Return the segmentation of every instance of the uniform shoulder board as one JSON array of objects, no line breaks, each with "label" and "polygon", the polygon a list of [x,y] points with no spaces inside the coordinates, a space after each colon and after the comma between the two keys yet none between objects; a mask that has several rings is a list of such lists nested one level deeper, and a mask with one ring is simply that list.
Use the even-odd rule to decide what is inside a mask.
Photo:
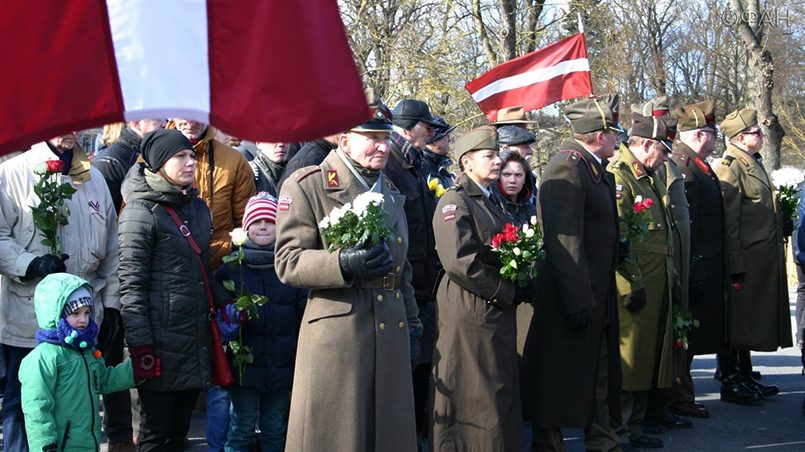
[{"label": "uniform shoulder board", "polygon": [[318,166],[307,166],[309,167],[304,167],[294,172],[294,176],[297,182],[300,182],[305,179],[311,175],[321,172],[321,168]]},{"label": "uniform shoulder board", "polygon": [[721,161],[721,164],[726,166],[730,166],[731,164],[735,159],[735,157],[730,155],[726,155],[728,156],[724,156]]},{"label": "uniform shoulder board", "polygon": [[560,150],[559,152],[564,154],[565,156],[565,160],[568,160],[575,161],[577,165],[580,161],[584,160],[582,154],[575,150]]}]

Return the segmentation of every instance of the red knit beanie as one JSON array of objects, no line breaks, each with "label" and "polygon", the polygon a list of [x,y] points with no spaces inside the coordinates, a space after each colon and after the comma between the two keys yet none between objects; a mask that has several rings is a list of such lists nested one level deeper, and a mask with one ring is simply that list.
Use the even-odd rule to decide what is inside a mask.
[{"label": "red knit beanie", "polygon": [[266,192],[261,192],[250,198],[246,206],[242,223],[242,227],[247,230],[252,223],[264,219],[272,223],[276,224],[276,216],[277,202],[276,198]]}]

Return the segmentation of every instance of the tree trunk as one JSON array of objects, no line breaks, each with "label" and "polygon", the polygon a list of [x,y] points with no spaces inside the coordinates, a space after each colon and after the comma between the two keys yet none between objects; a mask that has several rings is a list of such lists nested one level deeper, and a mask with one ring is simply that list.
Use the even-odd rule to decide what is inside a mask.
[{"label": "tree trunk", "polygon": [[754,105],[758,113],[758,120],[764,134],[764,144],[761,152],[767,168],[771,171],[780,168],[780,153],[782,140],[785,134],[777,116],[773,111],[772,97],[774,85],[773,77],[774,71],[773,58],[769,50],[762,45],[762,40],[766,23],[756,20],[751,24],[744,20],[746,17],[755,18],[760,17],[758,0],[749,0],[750,6],[746,9],[755,13],[751,14],[744,14],[744,8],[741,0],[729,0],[739,19],[735,25],[749,55],[749,75],[752,80],[753,93],[750,97],[754,98]]}]

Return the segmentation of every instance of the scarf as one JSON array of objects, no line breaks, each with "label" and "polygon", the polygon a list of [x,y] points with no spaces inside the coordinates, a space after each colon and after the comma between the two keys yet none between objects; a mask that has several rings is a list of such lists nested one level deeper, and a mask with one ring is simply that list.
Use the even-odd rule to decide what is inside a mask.
[{"label": "scarf", "polygon": [[95,339],[99,330],[98,326],[93,319],[90,319],[88,326],[82,330],[73,329],[67,322],[65,318],[61,318],[59,321],[55,330],[41,329],[37,331],[35,336],[38,343],[48,343],[72,348],[81,351],[93,348],[95,345]]}]

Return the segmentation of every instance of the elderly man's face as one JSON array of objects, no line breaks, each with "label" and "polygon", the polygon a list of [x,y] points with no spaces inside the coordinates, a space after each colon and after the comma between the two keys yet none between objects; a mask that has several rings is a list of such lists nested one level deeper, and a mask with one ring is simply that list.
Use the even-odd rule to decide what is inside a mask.
[{"label": "elderly man's face", "polygon": [[178,130],[190,140],[197,140],[202,137],[200,136],[205,130],[207,126],[206,124],[199,122],[182,118],[174,118],[174,123],[177,130]]},{"label": "elderly man's face", "polygon": [[75,132],[71,132],[66,134],[55,137],[50,140],[51,144],[55,147],[61,152],[72,149],[75,147],[77,139]]},{"label": "elderly man's face", "polygon": [[389,156],[390,144],[390,137],[389,133],[381,132],[349,132],[341,136],[339,140],[339,145],[344,152],[354,161],[359,165],[364,168],[375,171],[382,170],[385,166]]}]

